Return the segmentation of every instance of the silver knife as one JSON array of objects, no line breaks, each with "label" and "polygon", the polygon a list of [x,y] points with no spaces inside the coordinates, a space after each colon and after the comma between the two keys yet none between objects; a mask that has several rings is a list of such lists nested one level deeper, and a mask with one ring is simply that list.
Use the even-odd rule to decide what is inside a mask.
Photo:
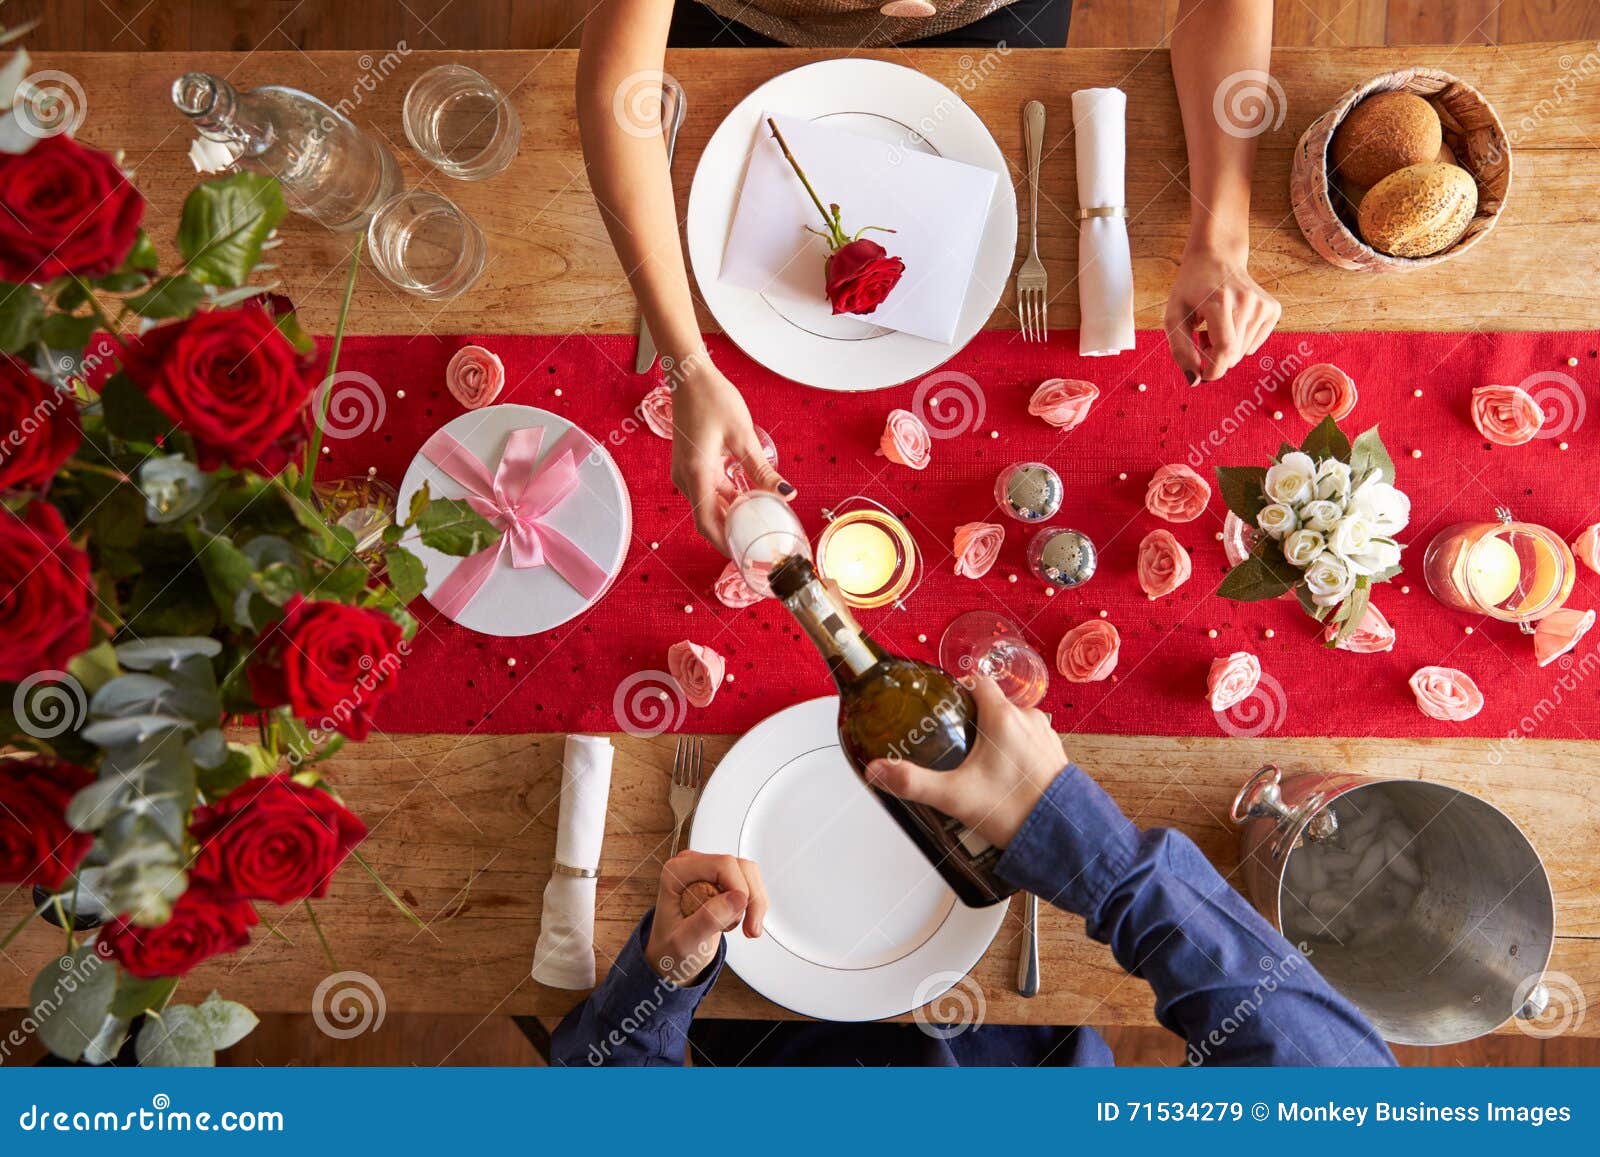
[{"label": "silver knife", "polygon": [[[665,127],[666,152],[670,172],[675,149],[675,142],[685,113],[685,103],[683,90],[671,76],[663,76],[661,97],[662,103],[662,123]],[[638,324],[638,341],[635,368],[635,373],[644,374],[650,370],[656,359],[656,347],[645,320],[641,313]]]}]

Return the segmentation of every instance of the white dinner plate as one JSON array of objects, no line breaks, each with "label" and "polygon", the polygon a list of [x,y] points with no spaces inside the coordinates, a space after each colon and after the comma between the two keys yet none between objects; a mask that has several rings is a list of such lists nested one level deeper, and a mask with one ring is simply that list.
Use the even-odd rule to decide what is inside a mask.
[{"label": "white dinner plate", "polygon": [[[758,363],[795,381],[834,391],[864,391],[892,386],[929,372],[955,354],[980,331],[999,301],[1010,276],[1017,244],[1016,198],[1007,161],[982,121],[951,89],[912,69],[870,59],[836,59],[803,66],[767,81],[742,100],[719,125],[702,153],[691,188],[686,233],[691,263],[704,301],[730,339]],[[953,343],[947,344],[888,330],[860,318],[829,315],[825,308],[799,317],[794,307],[719,281],[725,246],[759,117],[768,110],[806,117],[856,133],[991,170],[999,174]]]},{"label": "white dinner plate", "polygon": [[689,846],[702,852],[738,855],[758,863],[771,903],[762,936],[752,941],[736,931],[727,937],[727,964],[759,994],[797,1013],[832,1021],[862,1021],[901,1015],[934,999],[958,982],[982,956],[1003,923],[1009,902],[978,909],[964,906],[852,770],[837,741],[838,697],[825,697],[798,704],[772,715],[739,739],[715,769],[698,803]]}]

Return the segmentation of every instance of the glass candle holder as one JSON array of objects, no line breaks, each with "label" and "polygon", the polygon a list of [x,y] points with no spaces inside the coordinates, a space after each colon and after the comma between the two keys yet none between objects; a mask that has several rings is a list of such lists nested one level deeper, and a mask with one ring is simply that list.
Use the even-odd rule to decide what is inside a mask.
[{"label": "glass candle holder", "polygon": [[1070,589],[1081,585],[1093,577],[1097,566],[1097,551],[1092,541],[1081,532],[1068,528],[1043,528],[1035,534],[1029,543],[1026,554],[1028,566],[1035,576],[1059,589]]},{"label": "glass candle holder", "polygon": [[919,559],[915,542],[902,522],[886,510],[866,499],[854,499],[854,509],[826,512],[831,520],[817,541],[816,562],[819,575],[837,584],[847,604],[857,608],[875,608],[889,605],[905,595],[913,583]]},{"label": "glass candle holder", "polygon": [[1519,624],[1529,632],[1533,622],[1561,608],[1573,590],[1577,566],[1569,547],[1559,535],[1543,526],[1515,521],[1508,510],[1500,507],[1498,522],[1461,522],[1446,528],[1434,537],[1424,555],[1424,577],[1430,592],[1445,606]]},{"label": "glass candle holder", "polygon": [[315,484],[313,492],[320,511],[326,521],[350,531],[355,538],[357,552],[364,554],[382,546],[382,533],[394,522],[398,496],[391,485],[372,477],[356,476]]},{"label": "glass candle holder", "polygon": [[1050,466],[1036,462],[1025,462],[1011,465],[1002,470],[996,480],[994,494],[996,502],[1007,515],[1019,521],[1033,523],[1046,521],[1059,511],[1064,497],[1064,487],[1058,474]]}]

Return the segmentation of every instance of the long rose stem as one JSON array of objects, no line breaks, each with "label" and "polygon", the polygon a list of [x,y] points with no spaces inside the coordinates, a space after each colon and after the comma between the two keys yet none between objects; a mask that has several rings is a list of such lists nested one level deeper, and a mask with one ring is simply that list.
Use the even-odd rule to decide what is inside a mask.
[{"label": "long rose stem", "polygon": [[846,243],[836,217],[830,215],[791,152],[784,138],[771,117],[768,117],[767,123],[785,158],[812,199],[828,228],[834,249]]}]

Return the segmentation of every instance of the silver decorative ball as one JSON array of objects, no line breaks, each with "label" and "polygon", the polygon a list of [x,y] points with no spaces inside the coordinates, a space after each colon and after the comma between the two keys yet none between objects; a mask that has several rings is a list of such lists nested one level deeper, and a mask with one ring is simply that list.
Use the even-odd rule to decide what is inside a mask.
[{"label": "silver decorative ball", "polygon": [[998,477],[995,490],[996,501],[1009,516],[1020,521],[1034,523],[1045,521],[1058,513],[1064,498],[1064,486],[1058,474],[1050,467],[1042,463],[1030,462],[1011,465],[1005,468]]},{"label": "silver decorative ball", "polygon": [[1057,588],[1066,589],[1080,586],[1094,576],[1097,564],[1097,551],[1092,541],[1080,531],[1066,528],[1045,528],[1036,533],[1028,545],[1027,558],[1030,569],[1039,578]]}]

